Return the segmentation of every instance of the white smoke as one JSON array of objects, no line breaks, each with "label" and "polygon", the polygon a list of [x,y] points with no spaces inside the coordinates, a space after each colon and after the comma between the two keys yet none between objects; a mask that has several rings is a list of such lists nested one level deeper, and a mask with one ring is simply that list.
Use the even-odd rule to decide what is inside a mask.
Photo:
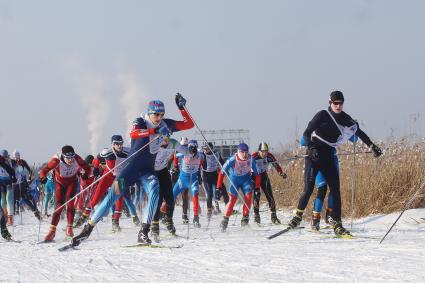
[{"label": "white smoke", "polygon": [[122,73],[117,75],[117,79],[123,91],[122,94],[121,101],[120,101],[124,109],[126,121],[126,125],[128,125],[128,130],[125,136],[127,140],[129,139],[128,134],[130,132],[132,125],[132,121],[137,117],[143,112],[144,112],[148,101],[148,97],[145,90],[138,80],[136,75],[126,72],[128,73]]},{"label": "white smoke", "polygon": [[110,113],[110,107],[105,94],[106,92],[106,84],[105,80],[101,75],[93,73],[87,73],[78,78],[78,94],[83,104],[87,111],[88,129],[90,137],[90,149],[92,154],[99,152],[104,131],[107,123],[107,119]]}]

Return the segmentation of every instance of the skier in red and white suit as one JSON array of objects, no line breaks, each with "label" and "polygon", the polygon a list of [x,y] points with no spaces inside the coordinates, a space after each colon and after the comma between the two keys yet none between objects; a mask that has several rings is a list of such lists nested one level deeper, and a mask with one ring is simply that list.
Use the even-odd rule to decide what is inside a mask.
[{"label": "skier in red and white suit", "polygon": [[[47,173],[52,170],[55,170],[55,179],[56,183],[55,192],[55,198],[58,209],[67,201],[74,197],[77,191],[78,179],[77,174],[82,168],[85,172],[81,177],[86,180],[91,173],[91,168],[80,156],[76,154],[72,146],[67,145],[62,148],[62,153],[54,156],[40,172],[40,180],[44,185],[47,181]],[[45,236],[45,241],[51,241],[55,238],[56,227],[60,219],[60,217],[63,207],[53,213],[49,233]],[[74,204],[76,203],[72,201],[67,204],[67,219],[68,223],[66,233],[67,236],[72,237],[73,233],[72,226],[75,213],[75,209]]]}]

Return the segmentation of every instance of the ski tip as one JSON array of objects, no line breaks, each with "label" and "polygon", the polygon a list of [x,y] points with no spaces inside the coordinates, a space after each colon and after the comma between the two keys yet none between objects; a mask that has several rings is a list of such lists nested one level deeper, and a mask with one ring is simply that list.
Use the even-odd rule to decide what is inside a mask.
[{"label": "ski tip", "polygon": [[66,251],[70,249],[75,249],[75,246],[73,244],[69,244],[67,245],[62,247],[57,250],[61,252]]}]

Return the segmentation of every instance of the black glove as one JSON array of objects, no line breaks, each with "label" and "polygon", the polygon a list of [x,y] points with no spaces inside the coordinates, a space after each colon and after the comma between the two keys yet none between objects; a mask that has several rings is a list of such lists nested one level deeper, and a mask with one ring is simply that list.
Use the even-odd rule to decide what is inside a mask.
[{"label": "black glove", "polygon": [[17,181],[16,177],[17,176],[13,175],[9,178],[11,178],[12,183],[16,183]]},{"label": "black glove", "polygon": [[202,184],[202,179],[201,174],[198,174],[198,184]]},{"label": "black glove", "polygon": [[382,155],[382,151],[379,147],[374,144],[372,144],[371,149],[374,155],[374,157],[378,157]]},{"label": "black glove", "polygon": [[287,177],[287,174],[283,172],[279,173],[279,175],[284,179],[288,178]]},{"label": "black glove", "polygon": [[87,173],[85,173],[81,175],[81,177],[83,180],[87,180],[89,177]]},{"label": "black glove", "polygon": [[46,184],[48,179],[45,177],[40,177],[40,183],[42,184]]},{"label": "black glove", "polygon": [[186,99],[179,93],[177,93],[175,99],[177,107],[181,110],[184,110],[184,108],[186,104]]},{"label": "black glove", "polygon": [[93,170],[93,174],[95,177],[99,177],[100,175],[100,169],[98,168],[94,168]]},{"label": "black glove", "polygon": [[308,147],[306,154],[307,152],[308,157],[314,162],[317,162],[320,158],[319,153],[317,148],[313,147],[309,148]]}]

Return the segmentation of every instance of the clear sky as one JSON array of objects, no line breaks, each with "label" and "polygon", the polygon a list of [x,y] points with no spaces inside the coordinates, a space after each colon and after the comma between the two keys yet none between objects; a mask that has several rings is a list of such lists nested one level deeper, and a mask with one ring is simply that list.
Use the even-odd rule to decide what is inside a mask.
[{"label": "clear sky", "polygon": [[425,135],[425,89],[425,1],[418,0],[276,1],[223,0],[163,1],[61,0],[39,1],[0,0],[0,148],[21,150],[21,156],[31,163],[47,160],[65,144],[72,144],[82,156],[108,145],[110,136],[117,133],[125,135],[132,120],[146,109],[147,100],[154,98],[164,100],[169,118],[180,118],[173,99],[176,92],[181,92],[188,100],[188,107],[202,129],[250,129],[252,147],[264,140],[276,148],[294,141],[316,112],[326,107],[330,90],[341,89],[346,97],[345,111],[361,122],[361,126],[374,140],[414,133]]}]

